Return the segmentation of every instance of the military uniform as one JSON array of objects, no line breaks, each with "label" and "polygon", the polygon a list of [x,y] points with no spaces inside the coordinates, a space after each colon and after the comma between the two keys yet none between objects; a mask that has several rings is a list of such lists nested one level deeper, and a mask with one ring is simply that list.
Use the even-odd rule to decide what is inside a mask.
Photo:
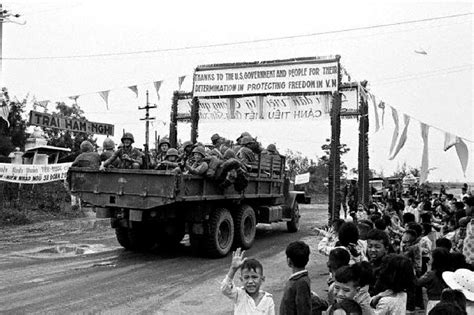
[{"label": "military uniform", "polygon": [[92,144],[88,141],[83,141],[80,146],[81,148],[82,153],[78,155],[74,161],[71,166],[76,167],[84,167],[98,169],[100,166],[101,161],[100,158],[99,154],[97,152],[93,152],[93,148]]},{"label": "military uniform", "polygon": [[[118,158],[120,159],[120,164],[119,162],[118,168],[125,169],[131,169],[134,163],[137,163],[141,167],[143,163],[143,153],[139,150],[131,146],[127,148],[123,147],[114,152],[110,158],[103,163],[105,167],[111,164]],[[127,159],[126,157],[132,159],[132,161]]]}]

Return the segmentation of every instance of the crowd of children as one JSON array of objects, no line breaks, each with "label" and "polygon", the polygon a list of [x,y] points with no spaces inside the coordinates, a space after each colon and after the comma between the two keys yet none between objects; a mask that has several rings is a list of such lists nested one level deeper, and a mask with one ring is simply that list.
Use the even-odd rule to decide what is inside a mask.
[{"label": "crowd of children", "polygon": [[[279,308],[281,314],[422,314],[474,314],[474,220],[472,216],[474,198],[467,188],[463,186],[462,195],[457,198],[444,190],[441,194],[421,194],[417,197],[412,196],[405,202],[403,198],[376,203],[366,208],[361,205],[345,219],[335,219],[329,228],[317,229],[323,237],[318,244],[318,251],[327,256],[329,273],[327,292],[312,293],[308,273],[305,267],[309,260],[309,246],[301,241],[291,243],[286,250],[287,262],[293,273],[286,284]],[[262,265],[253,259],[245,259],[239,249],[234,256],[231,269],[222,285],[222,293],[234,300],[234,314],[275,314],[272,295],[259,290],[264,278]],[[240,268],[244,287],[240,289],[235,288],[232,281],[234,274]]]}]

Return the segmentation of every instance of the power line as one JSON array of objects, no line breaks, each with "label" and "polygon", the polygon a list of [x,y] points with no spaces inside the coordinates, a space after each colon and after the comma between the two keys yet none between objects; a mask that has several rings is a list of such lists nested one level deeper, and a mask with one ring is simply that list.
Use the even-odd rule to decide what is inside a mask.
[{"label": "power line", "polygon": [[262,39],[248,40],[233,42],[220,43],[204,45],[187,46],[172,48],[168,48],[123,52],[109,53],[78,55],[54,56],[26,57],[6,57],[1,59],[6,60],[36,60],[59,59],[90,58],[98,57],[119,56],[165,52],[199,49],[240,45],[284,40],[309,37],[358,31],[374,29],[403,25],[427,22],[455,18],[472,15],[474,13],[471,12],[465,13],[450,15],[429,18],[382,24],[337,30],[311,33],[307,34],[294,35],[270,38]]}]

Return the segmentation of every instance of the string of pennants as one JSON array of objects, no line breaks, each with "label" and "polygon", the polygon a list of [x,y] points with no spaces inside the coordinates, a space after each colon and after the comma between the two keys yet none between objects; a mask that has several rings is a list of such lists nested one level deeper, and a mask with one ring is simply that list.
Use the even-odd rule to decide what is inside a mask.
[{"label": "string of pennants", "polygon": [[[408,128],[412,120],[418,121],[420,125],[420,129],[423,145],[422,158],[420,172],[420,183],[426,182],[429,171],[428,140],[430,128],[434,128],[444,133],[444,141],[443,150],[446,151],[454,147],[458,156],[464,176],[465,176],[469,158],[469,151],[465,141],[472,142],[472,141],[453,134],[434,126],[429,125],[424,122],[412,117],[405,113],[400,112],[392,106],[385,104],[382,100],[377,103],[375,95],[368,92],[363,96],[368,102],[369,106],[373,108],[375,123],[375,134],[384,127],[386,111],[390,110],[394,125],[388,159],[393,160],[404,146],[407,140]],[[403,125],[401,133],[400,132],[400,117],[403,117]]]},{"label": "string of pennants", "polygon": [[[77,95],[67,96],[66,98],[70,99],[77,103],[77,100],[82,96],[94,94],[98,94],[104,102],[106,106],[107,110],[109,110],[109,96],[110,92],[114,90],[122,89],[125,87],[121,87],[107,90],[100,91],[81,94]],[[139,85],[152,83],[155,89],[157,96],[158,102],[160,99],[160,90],[164,80],[158,80],[160,81],[146,82],[142,83]],[[36,106],[46,108],[51,101],[52,100],[40,100],[42,101],[35,100],[34,102]],[[127,88],[134,93],[138,99],[138,84],[132,85],[126,87]],[[186,77],[185,75],[178,77],[178,90],[181,90],[182,85]]]}]

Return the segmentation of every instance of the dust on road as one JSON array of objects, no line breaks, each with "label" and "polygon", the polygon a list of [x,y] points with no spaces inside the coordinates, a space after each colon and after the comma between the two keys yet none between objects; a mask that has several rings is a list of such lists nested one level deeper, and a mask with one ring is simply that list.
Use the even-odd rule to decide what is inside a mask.
[{"label": "dust on road", "polygon": [[[228,269],[230,257],[219,259],[208,259],[193,252],[189,246],[182,246],[175,252],[164,252],[158,249],[146,254],[134,253],[119,248],[115,240],[114,231],[108,227],[108,222],[90,219],[47,223],[3,230],[0,234],[0,311],[10,313],[91,313],[96,312],[117,314],[232,314],[232,303],[220,293],[219,286]],[[259,226],[255,245],[247,252],[247,256],[254,257],[262,262],[266,279],[263,289],[273,294],[277,309],[281,298],[285,282],[292,272],[287,266],[284,251],[288,243],[295,240],[303,240],[309,244],[312,252],[308,268],[312,281],[312,289],[323,295],[327,276],[326,258],[317,253],[316,249],[318,240],[311,228],[325,224],[327,216],[326,205],[302,205],[301,209],[301,230],[295,234],[287,233],[284,223]]]}]

